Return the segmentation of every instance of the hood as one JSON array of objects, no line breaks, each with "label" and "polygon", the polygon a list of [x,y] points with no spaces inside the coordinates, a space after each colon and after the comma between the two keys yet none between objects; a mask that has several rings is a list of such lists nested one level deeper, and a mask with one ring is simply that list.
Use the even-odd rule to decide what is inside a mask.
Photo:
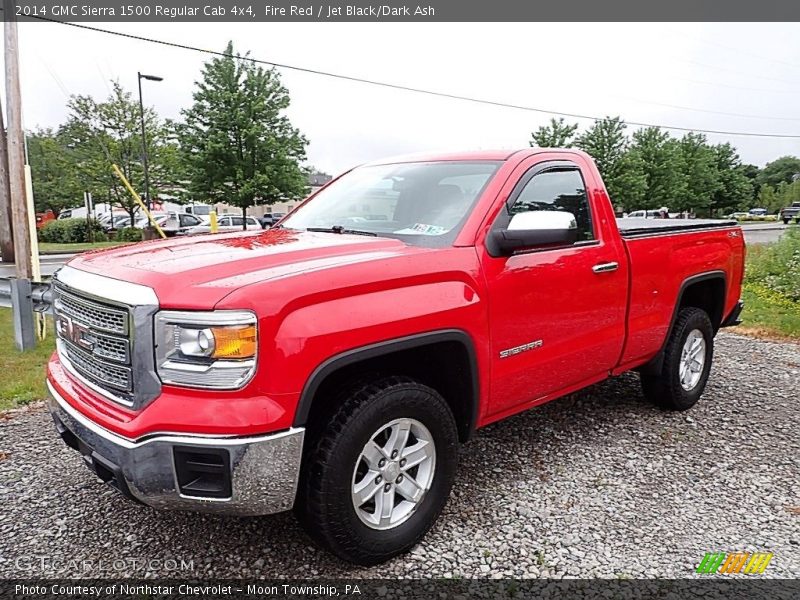
[{"label": "hood", "polygon": [[154,289],[162,305],[174,308],[210,308],[231,291],[253,283],[293,276],[308,272],[326,270],[359,262],[380,260],[411,253],[424,252],[423,248],[409,246],[398,240],[368,236],[274,229],[257,232],[206,235],[141,243],[129,246],[83,253],[69,262],[71,267],[109,277],[146,285]]}]

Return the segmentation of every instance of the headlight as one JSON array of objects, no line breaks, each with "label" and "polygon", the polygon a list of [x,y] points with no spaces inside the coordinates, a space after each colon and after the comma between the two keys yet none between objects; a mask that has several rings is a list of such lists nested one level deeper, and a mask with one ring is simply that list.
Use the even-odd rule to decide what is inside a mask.
[{"label": "headlight", "polygon": [[222,389],[239,389],[248,382],[255,372],[257,347],[257,328],[255,315],[248,311],[224,311],[202,312],[180,311],[161,311],[156,316],[156,362],[158,374],[163,383],[187,387]]}]

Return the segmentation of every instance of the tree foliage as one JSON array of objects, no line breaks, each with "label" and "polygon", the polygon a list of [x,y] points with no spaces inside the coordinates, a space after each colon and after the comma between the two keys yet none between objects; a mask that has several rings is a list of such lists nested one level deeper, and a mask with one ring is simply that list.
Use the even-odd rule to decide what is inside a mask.
[{"label": "tree foliage", "polygon": [[201,81],[197,82],[192,106],[183,112],[185,123],[179,128],[180,154],[186,169],[191,194],[199,201],[225,202],[242,208],[244,213],[249,206],[297,198],[305,192],[308,177],[299,165],[305,157],[306,140],[284,114],[290,101],[288,92],[281,82],[277,71],[260,67],[238,54],[234,55],[233,45],[229,42],[224,57],[215,58],[204,65]]},{"label": "tree foliage", "polygon": [[796,175],[800,175],[800,158],[793,156],[783,156],[771,162],[767,163],[763,169],[758,173],[756,180],[758,185],[768,185],[776,187],[782,182],[789,184],[794,180]]},{"label": "tree foliage", "polygon": [[[66,152],[84,189],[92,193],[95,203],[106,202],[122,207],[134,220],[138,205],[111,169],[113,164],[117,164],[134,189],[144,198],[144,180],[142,158],[141,120],[139,103],[117,82],[112,82],[111,92],[105,101],[99,102],[89,96],[72,96],[68,104],[70,112],[67,122],[59,129],[59,136],[66,145]],[[144,114],[148,153],[151,197],[155,199],[162,193],[174,193],[179,176],[176,150],[172,125],[161,121],[152,109],[146,107]]]},{"label": "tree foliage", "polygon": [[578,128],[578,124],[566,124],[564,118],[555,119],[553,117],[548,125],[539,127],[536,131],[531,133],[531,140],[529,143],[531,147],[557,148],[562,147],[571,147],[573,143],[573,139]]},{"label": "tree foliage", "polygon": [[65,150],[65,145],[59,135],[51,129],[39,129],[28,134],[27,143],[29,162],[31,167],[33,191],[36,212],[51,210],[57,215],[63,209],[73,207],[82,196],[83,189],[72,162]]},{"label": "tree foliage", "polygon": [[646,180],[637,157],[631,155],[628,151],[629,143],[625,134],[626,124],[618,117],[607,117],[596,122],[576,139],[575,145],[593,157],[603,178],[609,195],[615,203],[625,207],[639,206],[642,202],[646,187]]},{"label": "tree foliage", "polygon": [[[626,134],[627,125],[620,117],[605,117],[578,135],[578,125],[555,119],[532,134],[531,146],[576,146],[593,157],[603,178],[610,197],[616,208],[625,212],[666,207],[672,212],[683,211],[704,215],[712,215],[750,208],[756,197],[770,192],[758,192],[753,185],[764,177],[755,165],[743,165],[731,144],[710,145],[703,134],[688,133],[678,139],[659,127],[647,127],[634,131],[630,138]],[[773,177],[791,180],[787,173],[800,168],[800,159],[784,156],[771,170]]]}]

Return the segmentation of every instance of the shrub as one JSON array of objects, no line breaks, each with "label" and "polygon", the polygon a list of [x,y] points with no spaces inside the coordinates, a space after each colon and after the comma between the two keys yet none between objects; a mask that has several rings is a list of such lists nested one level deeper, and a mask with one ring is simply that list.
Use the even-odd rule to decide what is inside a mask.
[{"label": "shrub", "polygon": [[777,243],[766,246],[752,246],[748,249],[747,278],[749,282],[758,283],[778,293],[794,302],[800,302],[800,230],[791,227]]},{"label": "shrub", "polygon": [[[84,243],[92,241],[107,241],[108,238],[99,223],[95,220],[90,220],[79,218],[65,219],[51,221],[39,230],[39,238],[41,242],[62,243]],[[90,231],[94,233],[90,237]]]},{"label": "shrub", "polygon": [[117,241],[131,242],[135,242],[142,241],[143,237],[143,230],[137,228],[131,227],[127,227],[117,231],[116,236]]}]

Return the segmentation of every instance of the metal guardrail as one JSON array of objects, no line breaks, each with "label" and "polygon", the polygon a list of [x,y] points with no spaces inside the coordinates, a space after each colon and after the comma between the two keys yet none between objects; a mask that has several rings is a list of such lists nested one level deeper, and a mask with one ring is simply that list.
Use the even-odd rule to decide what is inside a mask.
[{"label": "metal guardrail", "polygon": [[[42,312],[52,312],[52,292],[50,284],[45,282],[31,282],[31,290],[30,297],[35,311]],[[12,308],[12,286],[10,278],[0,279],[0,307]]]}]

